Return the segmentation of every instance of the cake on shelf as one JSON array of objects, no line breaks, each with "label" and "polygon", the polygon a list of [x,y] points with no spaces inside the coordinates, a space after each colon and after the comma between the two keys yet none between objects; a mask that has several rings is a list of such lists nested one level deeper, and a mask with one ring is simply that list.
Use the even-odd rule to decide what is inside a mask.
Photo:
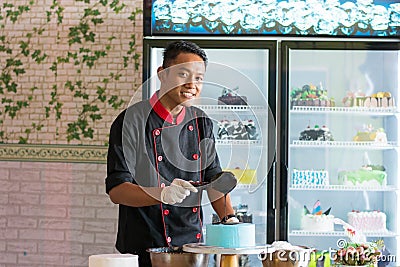
[{"label": "cake on shelf", "polygon": [[300,133],[300,135],[299,140],[308,141],[334,141],[332,133],[330,132],[329,128],[324,125],[322,128],[317,125],[315,125],[313,129],[309,126],[304,130]]},{"label": "cake on shelf", "polygon": [[221,223],[219,224],[210,224],[206,225],[206,238],[205,245],[209,246],[213,246],[227,248],[239,248],[250,247],[255,246],[255,224],[248,223],[226,224]]},{"label": "cake on shelf", "polygon": [[344,106],[353,107],[361,107],[374,108],[378,107],[381,108],[394,107],[395,105],[395,101],[390,92],[378,92],[368,96],[364,93],[360,91],[355,92],[349,91],[343,99],[342,101],[344,105]]},{"label": "cake on shelf", "polygon": [[232,172],[235,176],[237,179],[239,184],[257,184],[257,173],[255,169],[246,168],[242,169],[238,167],[234,169],[226,169],[222,170],[225,171]]},{"label": "cake on shelf", "polygon": [[324,170],[302,170],[294,169],[292,175],[292,185],[295,186],[305,186],[303,187],[312,186],[320,186],[329,185],[329,175],[328,171]]},{"label": "cake on shelf", "polygon": [[217,138],[221,140],[257,140],[258,136],[257,129],[253,120],[234,120],[230,121],[225,119],[218,122],[218,127]]},{"label": "cake on shelf", "polygon": [[343,171],[339,171],[338,176],[338,182],[340,185],[355,186],[381,187],[386,186],[387,184],[387,174],[384,166],[380,165],[375,165],[369,164],[363,166],[357,170]]},{"label": "cake on shelf", "polygon": [[233,105],[247,105],[247,98],[246,96],[242,96],[238,94],[239,87],[237,87],[232,89],[228,88],[224,88],[224,89],[221,96],[219,97],[218,98],[218,104]]},{"label": "cake on shelf", "polygon": [[383,212],[375,210],[373,211],[359,211],[353,210],[347,214],[348,219],[348,223],[354,227],[354,228],[363,232],[383,232],[387,231],[386,226],[386,214]]},{"label": "cake on shelf", "polygon": [[318,86],[312,84],[308,84],[304,85],[300,88],[296,87],[292,89],[290,93],[291,107],[296,106],[310,106],[331,107],[336,105],[333,99],[328,97],[327,90],[323,88],[322,83]]},{"label": "cake on shelf", "polygon": [[366,125],[363,125],[362,129],[357,132],[357,134],[353,137],[353,141],[358,142],[373,142],[381,144],[387,144],[387,137],[385,132],[383,128],[374,129],[374,127],[370,124]]},{"label": "cake on shelf", "polygon": [[311,213],[305,205],[304,208],[304,213],[301,219],[301,230],[315,232],[329,232],[334,231],[334,216],[329,214],[331,213],[330,212],[331,208],[330,208],[324,212],[322,212],[322,211],[319,199],[314,205],[312,210]]}]

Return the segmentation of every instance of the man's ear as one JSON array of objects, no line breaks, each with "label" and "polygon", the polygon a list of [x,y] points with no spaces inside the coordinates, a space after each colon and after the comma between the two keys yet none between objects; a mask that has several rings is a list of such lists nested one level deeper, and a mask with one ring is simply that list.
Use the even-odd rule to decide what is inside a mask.
[{"label": "man's ear", "polygon": [[165,73],[166,75],[165,70],[162,66],[159,66],[157,69],[157,75],[159,80],[162,81],[165,79]]}]

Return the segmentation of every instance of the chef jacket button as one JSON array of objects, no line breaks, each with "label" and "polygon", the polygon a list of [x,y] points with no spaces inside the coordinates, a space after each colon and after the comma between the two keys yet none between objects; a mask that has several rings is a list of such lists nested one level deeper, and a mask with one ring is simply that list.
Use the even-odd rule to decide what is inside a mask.
[{"label": "chef jacket button", "polygon": [[197,210],[197,207],[194,207],[192,210],[194,213],[197,212],[198,208]]},{"label": "chef jacket button", "polygon": [[163,157],[161,155],[157,157],[157,159],[158,161],[162,161],[163,159]]},{"label": "chef jacket button", "polygon": [[188,128],[189,131],[193,131],[194,128],[193,125],[189,125]]},{"label": "chef jacket button", "polygon": [[201,237],[201,233],[197,233],[196,235],[196,239],[200,239]]},{"label": "chef jacket button", "polygon": [[170,243],[172,239],[170,238],[172,237],[167,237],[167,242]]},{"label": "chef jacket button", "polygon": [[165,187],[165,183],[161,183],[160,187],[164,188]]},{"label": "chef jacket button", "polygon": [[197,160],[199,157],[199,155],[197,154],[193,154],[192,156],[194,160]]},{"label": "chef jacket button", "polygon": [[163,213],[165,216],[169,215],[170,211],[167,209],[163,211]]},{"label": "chef jacket button", "polygon": [[155,129],[157,130],[154,130],[154,134],[157,136],[159,136],[161,132],[159,129]]}]

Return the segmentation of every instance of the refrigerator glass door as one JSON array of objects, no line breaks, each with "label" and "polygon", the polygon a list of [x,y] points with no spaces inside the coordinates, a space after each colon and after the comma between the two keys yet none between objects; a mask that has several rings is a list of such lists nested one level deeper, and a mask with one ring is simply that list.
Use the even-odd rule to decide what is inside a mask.
[{"label": "refrigerator glass door", "polygon": [[[269,100],[269,89],[271,82],[269,63],[271,59],[271,52],[266,48],[234,48],[226,42],[220,42],[218,46],[213,47],[217,42],[204,44],[200,41],[194,41],[204,49],[209,60],[200,98],[194,104],[205,111],[214,123],[215,143],[223,170],[234,172],[238,180],[238,184],[231,194],[232,203],[241,221],[254,223],[256,227],[256,244],[267,244],[267,228],[271,227],[270,234],[274,234],[273,226],[268,225],[268,203],[274,191],[268,184],[272,182],[268,177],[275,153],[275,121],[268,104]],[[153,47],[149,39],[149,51],[147,72],[150,78],[147,82],[150,97],[159,87],[159,82],[157,78],[157,67],[162,65],[164,43],[156,43],[159,45]],[[202,202],[204,214],[204,231],[206,225],[218,220],[205,193]],[[253,266],[262,266],[256,255],[251,259]],[[239,104],[241,99],[248,104]],[[273,217],[269,218],[273,221]]]},{"label": "refrigerator glass door", "polygon": [[399,214],[400,210],[399,189],[399,112],[398,106],[400,82],[400,60],[399,43],[366,43],[348,42],[306,43],[300,44],[287,42],[282,45],[287,52],[287,75],[285,79],[288,126],[287,138],[288,239],[291,243],[313,247],[320,250],[339,249],[343,242],[349,242],[353,236],[345,233],[345,227],[337,220],[332,223],[332,216],[352,225],[358,233],[364,234],[368,241],[383,239],[393,258],[384,258],[394,266],[395,259],[400,260],[399,253]]}]

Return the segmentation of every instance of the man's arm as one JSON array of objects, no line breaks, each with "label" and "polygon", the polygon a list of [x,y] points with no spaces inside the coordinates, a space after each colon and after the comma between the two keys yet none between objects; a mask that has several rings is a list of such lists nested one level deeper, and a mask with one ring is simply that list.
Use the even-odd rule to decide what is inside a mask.
[{"label": "man's arm", "polygon": [[225,199],[222,193],[218,192],[214,190],[210,189],[209,191],[208,189],[208,196],[211,201],[212,206],[214,210],[217,214],[221,220],[226,216],[228,215],[235,214],[235,212],[232,206],[230,195],[231,194],[227,194]]},{"label": "man's arm", "polygon": [[163,188],[157,187],[141,187],[135,184],[129,182],[125,182],[114,187],[109,191],[109,195],[112,202],[116,204],[122,204],[128,206],[137,207],[141,207],[146,206],[155,205],[160,203],[161,196],[161,192]]}]

